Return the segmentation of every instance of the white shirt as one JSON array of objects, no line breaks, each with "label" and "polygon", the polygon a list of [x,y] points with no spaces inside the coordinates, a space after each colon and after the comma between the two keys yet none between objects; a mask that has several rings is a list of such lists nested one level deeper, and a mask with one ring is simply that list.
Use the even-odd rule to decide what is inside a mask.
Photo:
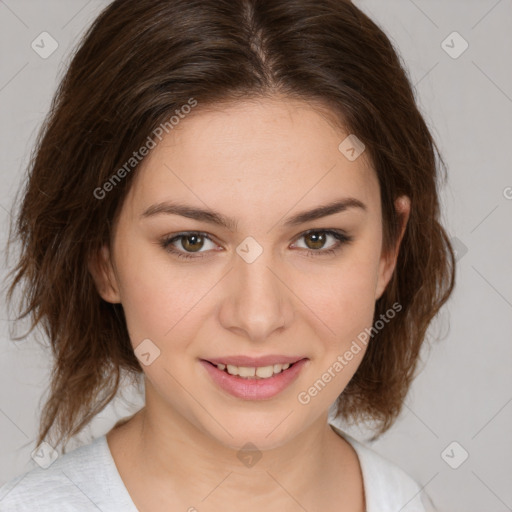
[{"label": "white shirt", "polygon": [[[105,434],[89,444],[80,447],[59,457],[46,469],[37,467],[9,481],[0,488],[0,512],[7,512],[138,512],[119,474],[108,445]],[[383,457],[373,450],[332,425],[334,430],[352,445],[358,456],[362,471],[366,504],[366,512],[428,512],[433,509],[428,497],[414,480],[398,466]]]}]

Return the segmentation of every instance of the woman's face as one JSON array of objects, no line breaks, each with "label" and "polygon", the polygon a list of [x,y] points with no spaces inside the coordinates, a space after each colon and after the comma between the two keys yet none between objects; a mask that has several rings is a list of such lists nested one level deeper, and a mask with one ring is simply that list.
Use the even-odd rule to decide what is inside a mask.
[{"label": "woman's face", "polygon": [[[159,422],[169,418],[195,428],[224,444],[237,449],[249,441],[262,450],[279,446],[319,420],[346,386],[362,360],[366,347],[360,335],[372,326],[375,301],[381,295],[393,271],[395,256],[382,254],[382,223],[379,184],[364,152],[354,160],[361,148],[350,149],[350,139],[339,147],[349,134],[333,127],[321,113],[305,102],[271,99],[230,104],[216,110],[201,110],[201,104],[155,147],[138,170],[117,222],[111,252],[104,248],[106,274],[94,274],[103,299],[122,303],[132,344],[141,360],[146,379],[146,402],[148,413]],[[323,216],[304,214],[338,202],[344,206]],[[171,207],[187,208],[188,214],[180,215]]]}]

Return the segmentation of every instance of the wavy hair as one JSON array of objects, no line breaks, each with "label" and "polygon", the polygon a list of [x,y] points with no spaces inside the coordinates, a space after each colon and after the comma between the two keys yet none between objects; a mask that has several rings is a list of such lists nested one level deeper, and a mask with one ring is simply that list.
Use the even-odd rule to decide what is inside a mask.
[{"label": "wavy hair", "polygon": [[122,305],[106,303],[98,294],[86,262],[107,243],[138,164],[100,200],[97,192],[163,122],[194,97],[201,106],[277,94],[325,105],[348,131],[363,141],[379,180],[382,204],[384,248],[391,248],[399,233],[400,220],[394,208],[394,199],[404,194],[411,198],[411,211],[391,281],[375,306],[375,320],[399,302],[402,311],[373,338],[358,369],[334,405],[338,416],[348,421],[375,421],[376,437],[388,430],[398,416],[415,373],[428,325],[453,291],[455,276],[454,252],[441,222],[438,192],[440,172],[447,169],[415,100],[414,91],[398,52],[380,27],[348,0],[115,0],[100,13],[79,43],[54,96],[49,113],[39,133],[13,221],[8,246],[18,241],[20,252],[9,275],[8,300],[12,304],[15,289],[22,287],[17,319],[30,317],[30,332],[39,324],[48,338],[54,362],[48,396],[41,413],[37,444],[56,433],[55,446],[79,433],[118,393],[123,374],[140,376],[142,369],[130,343]]}]

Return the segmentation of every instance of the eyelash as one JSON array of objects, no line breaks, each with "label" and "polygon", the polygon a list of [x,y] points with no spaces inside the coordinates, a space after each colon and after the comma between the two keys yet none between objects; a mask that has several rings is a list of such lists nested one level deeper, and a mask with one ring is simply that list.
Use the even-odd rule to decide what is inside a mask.
[{"label": "eyelash", "polygon": [[[328,249],[321,249],[317,250],[305,249],[307,257],[325,256],[334,255],[341,250],[342,246],[350,243],[354,238],[340,231],[327,229],[322,230],[318,229],[313,229],[303,233],[297,237],[297,240],[307,235],[314,233],[316,234],[321,233],[331,235],[339,241],[334,248]],[[160,245],[168,252],[175,255],[180,258],[185,259],[201,259],[206,256],[193,256],[189,253],[178,250],[172,245],[173,242],[192,235],[199,235],[213,242],[213,241],[205,232],[192,231],[180,233],[171,237],[167,237],[160,241]]]}]

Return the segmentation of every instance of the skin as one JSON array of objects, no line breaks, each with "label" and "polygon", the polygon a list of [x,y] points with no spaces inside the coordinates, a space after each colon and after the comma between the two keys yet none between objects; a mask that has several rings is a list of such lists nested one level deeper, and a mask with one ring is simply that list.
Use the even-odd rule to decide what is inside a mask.
[{"label": "skin", "polygon": [[[159,348],[160,356],[143,368],[146,387],[146,406],[126,423],[111,430],[106,438],[120,474],[139,511],[182,510],[216,511],[221,510],[276,511],[309,510],[364,511],[364,491],[358,458],[351,446],[328,426],[326,413],[360,365],[365,347],[307,405],[300,404],[296,396],[311,386],[347,350],[359,333],[372,325],[375,301],[381,296],[393,273],[401,236],[390,253],[382,252],[382,223],[379,183],[365,153],[351,163],[337,148],[346,135],[318,105],[280,97],[228,104],[216,109],[197,108],[161,141],[139,168],[117,221],[110,249],[106,245],[89,266],[99,293],[107,302],[122,303],[133,348],[147,338]],[[233,398],[215,385],[198,360],[202,358],[237,355],[285,354],[310,358],[296,380],[276,397],[263,401]],[[239,221],[236,232],[199,220],[164,214],[141,218],[147,207],[169,199],[197,207],[214,209]],[[289,216],[346,197],[357,198],[367,209],[354,208],[290,228],[283,225]],[[177,250],[204,258],[181,260],[159,245],[160,240],[183,231],[200,231],[209,235],[198,252],[191,252],[184,238],[172,244]],[[328,234],[323,246],[302,233],[311,229],[339,229],[354,237],[334,255],[305,254],[335,247],[338,241]],[[264,250],[254,262],[248,264],[235,250],[250,235]],[[263,456],[253,467],[245,467],[236,454],[248,441],[254,444]],[[410,201],[404,196],[394,203],[403,214],[402,234],[409,215]]]}]

